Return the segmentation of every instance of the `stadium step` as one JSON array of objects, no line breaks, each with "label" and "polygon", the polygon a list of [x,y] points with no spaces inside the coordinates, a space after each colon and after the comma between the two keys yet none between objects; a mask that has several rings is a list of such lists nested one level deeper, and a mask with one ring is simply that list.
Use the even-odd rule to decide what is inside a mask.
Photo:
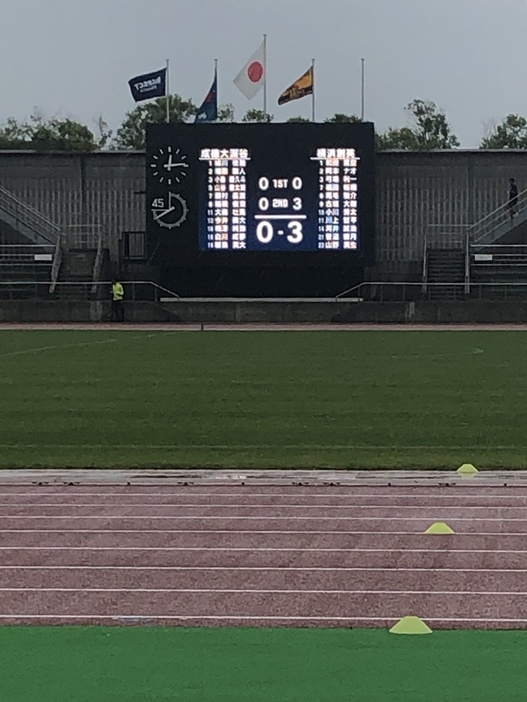
[{"label": "stadium step", "polygon": [[464,293],[463,286],[465,274],[465,252],[461,249],[430,249],[428,252],[427,265],[427,281],[431,284],[428,290],[429,299],[437,300],[456,299],[464,299]]}]

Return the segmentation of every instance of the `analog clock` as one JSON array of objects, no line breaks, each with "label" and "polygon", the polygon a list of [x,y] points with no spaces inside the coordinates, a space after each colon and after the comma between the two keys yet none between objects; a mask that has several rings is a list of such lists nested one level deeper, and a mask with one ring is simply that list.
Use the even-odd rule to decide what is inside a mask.
[{"label": "analog clock", "polygon": [[157,152],[153,154],[152,159],[149,165],[153,176],[157,178],[160,183],[165,183],[170,186],[176,183],[180,183],[187,175],[189,167],[187,156],[183,154],[179,148],[173,148],[171,145],[163,148],[159,148]]},{"label": "analog clock", "polygon": [[154,221],[161,227],[168,229],[172,229],[180,226],[186,220],[188,212],[188,207],[186,201],[178,194],[169,192],[168,198],[157,198],[152,205],[152,216]]}]

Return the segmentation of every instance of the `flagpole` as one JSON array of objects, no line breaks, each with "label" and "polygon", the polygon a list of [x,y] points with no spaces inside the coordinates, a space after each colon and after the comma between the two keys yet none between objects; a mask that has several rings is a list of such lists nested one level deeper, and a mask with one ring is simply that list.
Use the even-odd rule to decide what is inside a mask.
[{"label": "flagpole", "polygon": [[218,65],[219,61],[216,57],[214,60],[215,65],[214,76],[214,80],[216,88],[216,118],[215,120],[217,123],[218,119],[218,97],[219,93],[218,84]]},{"label": "flagpole", "polygon": [[170,93],[169,70],[169,60],[167,57],[166,62],[166,122],[169,123],[170,121]]},{"label": "flagpole", "polygon": [[313,82],[312,99],[312,122],[316,122],[316,111],[315,88],[315,60],[313,57],[312,62],[312,78]]},{"label": "flagpole", "polygon": [[365,60],[363,57],[361,60],[361,121],[364,122],[365,114]]},{"label": "flagpole", "polygon": [[[219,62],[218,58],[215,58],[214,61],[215,66],[214,77],[216,84],[216,93],[217,97],[219,93],[218,86],[218,80],[217,82],[218,74],[218,62]],[[218,102],[218,97],[217,100]]]},{"label": "flagpole", "polygon": [[264,67],[264,73],[263,94],[263,110],[265,115],[267,115],[267,34],[263,34],[263,45]]}]

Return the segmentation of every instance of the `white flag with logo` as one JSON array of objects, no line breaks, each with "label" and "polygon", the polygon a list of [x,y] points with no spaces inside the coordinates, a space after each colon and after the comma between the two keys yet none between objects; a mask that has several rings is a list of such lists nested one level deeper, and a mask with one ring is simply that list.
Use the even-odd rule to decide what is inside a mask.
[{"label": "white flag with logo", "polygon": [[262,42],[259,48],[252,56],[234,80],[234,83],[246,98],[250,100],[254,98],[263,86],[266,78],[265,53],[265,42]]}]

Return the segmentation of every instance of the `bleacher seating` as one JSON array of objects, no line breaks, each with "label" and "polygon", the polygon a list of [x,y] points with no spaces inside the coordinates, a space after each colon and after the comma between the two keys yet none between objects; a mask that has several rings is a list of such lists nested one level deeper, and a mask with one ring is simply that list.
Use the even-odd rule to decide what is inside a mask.
[{"label": "bleacher seating", "polygon": [[16,244],[0,245],[0,298],[5,299],[25,299],[37,297],[47,297],[49,290],[54,251],[54,245]]}]

